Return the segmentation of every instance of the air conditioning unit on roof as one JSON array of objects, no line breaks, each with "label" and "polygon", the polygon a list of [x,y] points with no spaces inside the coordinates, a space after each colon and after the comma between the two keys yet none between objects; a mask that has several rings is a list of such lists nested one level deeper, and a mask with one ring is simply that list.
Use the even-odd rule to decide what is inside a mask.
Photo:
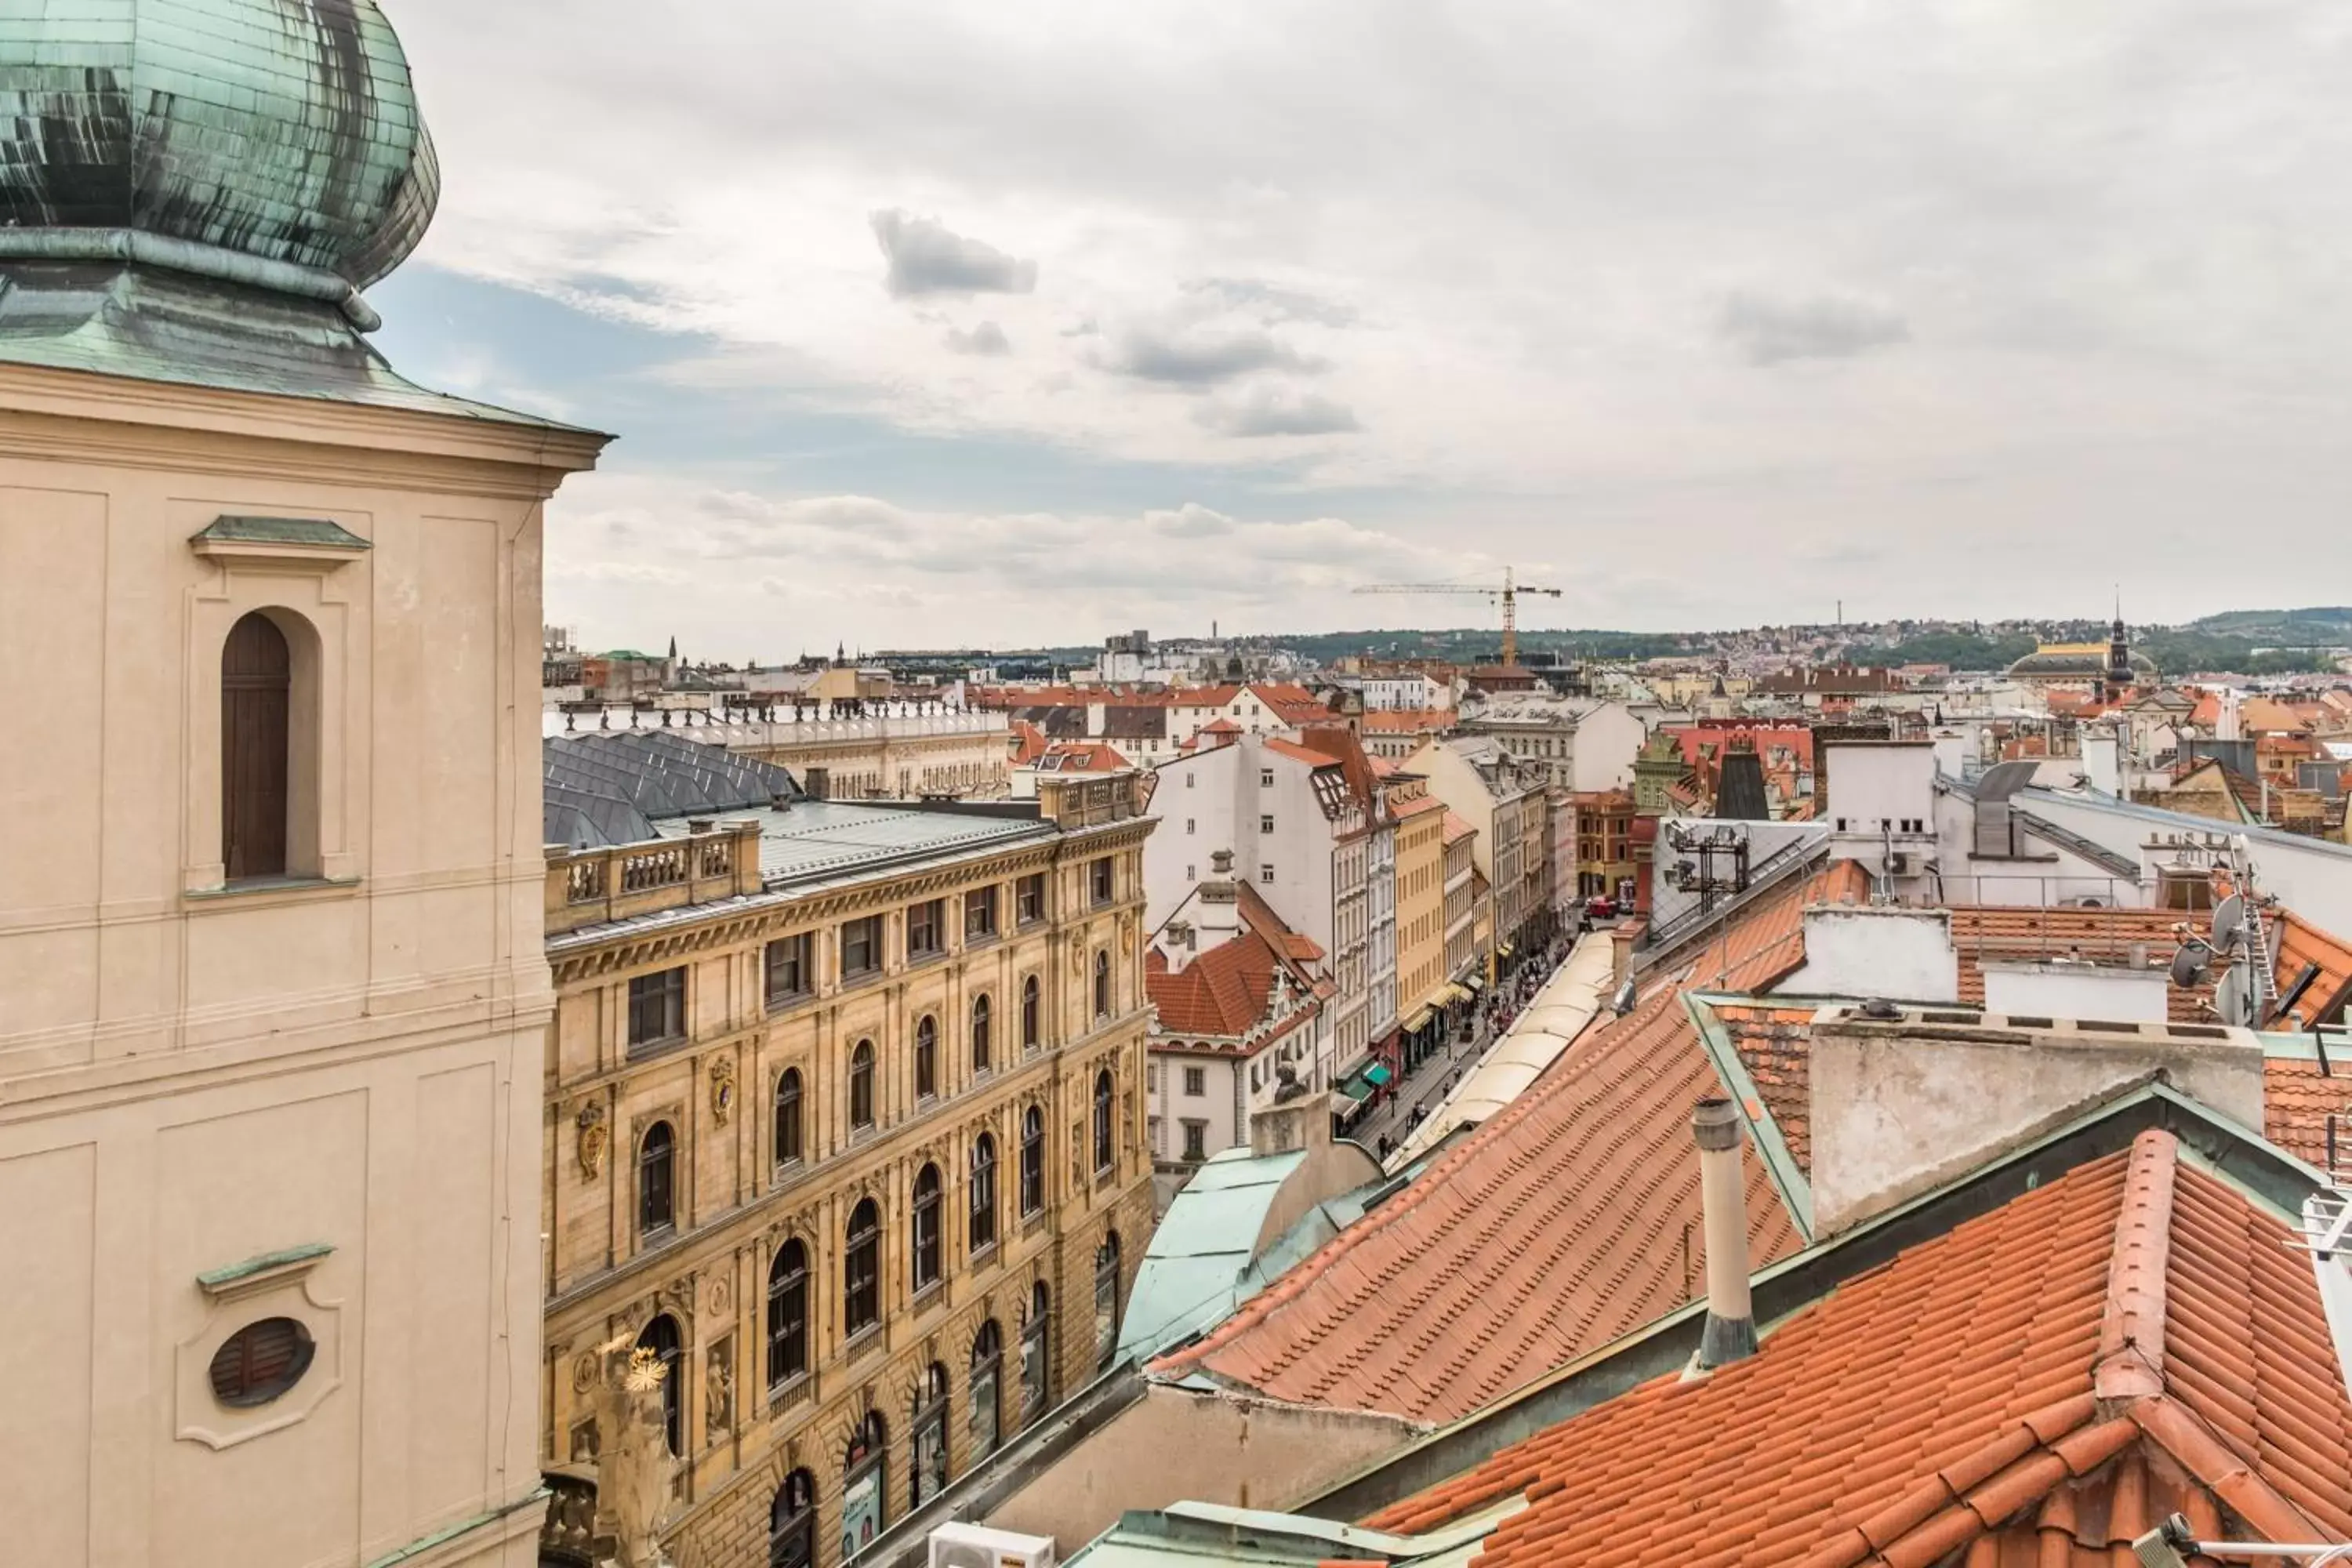
[{"label": "air conditioning unit on roof", "polygon": [[937,1527],[929,1537],[929,1568],[1055,1568],[1055,1546],[1051,1538],[1022,1534],[959,1521]]}]

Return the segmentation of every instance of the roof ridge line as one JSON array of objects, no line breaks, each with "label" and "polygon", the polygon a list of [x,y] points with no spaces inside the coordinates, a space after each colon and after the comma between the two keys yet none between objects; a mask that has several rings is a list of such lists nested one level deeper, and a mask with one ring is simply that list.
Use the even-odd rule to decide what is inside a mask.
[{"label": "roof ridge line", "polygon": [[2165,1392],[2165,1342],[2168,1299],[2167,1287],[2178,1163],[2178,1141],[2171,1133],[2152,1128],[2138,1134],[2132,1143],[2114,1236],[2094,1382],[2094,1393],[2111,1414],[2136,1400],[2158,1396]]},{"label": "roof ridge line", "polygon": [[2324,1540],[2326,1536],[2296,1506],[2265,1480],[2255,1466],[2228,1446],[2189,1405],[2166,1394],[2133,1401],[2125,1415],[2213,1495],[2273,1542]]}]

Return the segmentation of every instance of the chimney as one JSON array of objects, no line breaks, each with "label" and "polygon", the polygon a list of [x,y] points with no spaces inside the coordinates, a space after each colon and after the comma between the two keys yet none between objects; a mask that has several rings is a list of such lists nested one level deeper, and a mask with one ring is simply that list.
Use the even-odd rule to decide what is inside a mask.
[{"label": "chimney", "polygon": [[1707,1310],[1696,1365],[1706,1372],[1756,1353],[1758,1346],[1749,1289],[1748,1233],[1741,1155],[1743,1125],[1737,1109],[1729,1099],[1711,1098],[1699,1100],[1694,1111],[1693,1129],[1700,1159],[1707,1295]]},{"label": "chimney", "polygon": [[1198,952],[1204,952],[1241,934],[1237,889],[1233,879],[1234,855],[1228,848],[1213,852],[1211,877],[1198,885],[1193,928]]}]

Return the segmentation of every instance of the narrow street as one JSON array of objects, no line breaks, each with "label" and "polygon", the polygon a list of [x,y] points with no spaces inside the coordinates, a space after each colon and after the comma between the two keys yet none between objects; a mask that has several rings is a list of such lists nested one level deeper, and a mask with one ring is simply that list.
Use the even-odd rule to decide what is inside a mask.
[{"label": "narrow street", "polygon": [[1447,1049],[1435,1052],[1412,1073],[1394,1080],[1382,1100],[1350,1129],[1347,1136],[1385,1159],[1384,1136],[1391,1147],[1403,1142],[1417,1120],[1413,1113],[1433,1111],[1461,1075],[1465,1076],[1480,1062],[1507,1024],[1498,1022],[1516,1017],[1564,959],[1571,945],[1565,942],[1555,948],[1531,956],[1514,976],[1503,982],[1504,996],[1481,998],[1470,1037],[1454,1040]]}]

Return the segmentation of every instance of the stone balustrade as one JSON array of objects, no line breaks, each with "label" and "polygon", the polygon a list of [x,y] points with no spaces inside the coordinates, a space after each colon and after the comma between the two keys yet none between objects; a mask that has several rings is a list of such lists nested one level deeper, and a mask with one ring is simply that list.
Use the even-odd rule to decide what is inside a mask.
[{"label": "stone balustrade", "polygon": [[560,845],[547,846],[546,931],[552,934],[669,909],[759,891],[761,886],[759,858],[761,823],[751,819],[723,823],[695,820],[686,837],[579,850]]}]

